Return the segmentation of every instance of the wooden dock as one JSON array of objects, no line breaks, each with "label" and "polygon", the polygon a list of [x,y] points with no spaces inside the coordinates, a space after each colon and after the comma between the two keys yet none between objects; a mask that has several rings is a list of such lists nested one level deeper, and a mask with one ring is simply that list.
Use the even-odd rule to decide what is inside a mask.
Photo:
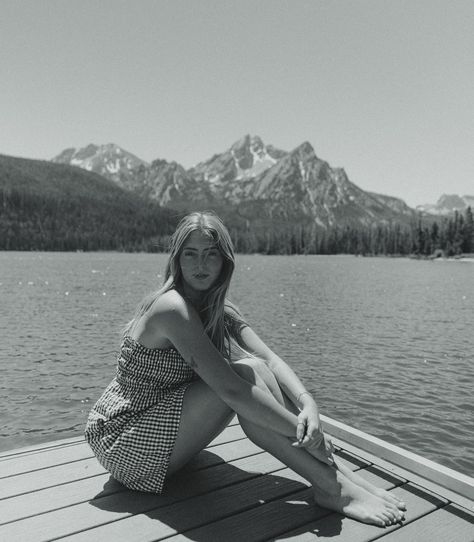
[{"label": "wooden dock", "polygon": [[408,509],[404,524],[381,528],[363,524],[315,505],[307,482],[270,455],[249,441],[236,421],[217,438],[183,471],[168,483],[164,495],[155,495],[130,491],[117,482],[99,465],[85,441],[79,437],[11,451],[0,454],[0,541],[8,542],[64,540],[73,541],[154,541],[166,539],[175,542],[185,540],[199,541],[242,542],[277,540],[305,541],[327,539],[336,542],[364,542],[378,539],[384,542],[474,542],[474,480],[380,441],[323,416],[327,432],[333,435],[339,460],[374,483],[391,491],[407,503]]}]

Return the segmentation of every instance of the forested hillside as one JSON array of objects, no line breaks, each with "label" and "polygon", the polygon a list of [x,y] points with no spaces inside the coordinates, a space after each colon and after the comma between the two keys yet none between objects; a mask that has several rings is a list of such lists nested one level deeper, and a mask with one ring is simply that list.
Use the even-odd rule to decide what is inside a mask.
[{"label": "forested hillside", "polygon": [[[118,186],[113,182],[98,175],[72,166],[42,161],[0,156],[0,250],[89,250],[164,251],[167,247],[170,233],[187,210],[182,208],[178,211],[162,207]],[[449,256],[474,252],[474,225],[471,207],[463,213],[456,212],[451,218],[418,217],[409,224],[392,221],[370,225],[323,227],[303,216],[299,221],[277,213],[269,214],[259,201],[231,205],[215,203],[213,208],[224,220],[228,226],[237,251],[243,253],[286,254],[322,254],[405,255],[431,256],[436,254]]]},{"label": "forested hillside", "polygon": [[70,166],[41,161],[0,156],[0,250],[162,250],[166,247],[169,235],[177,223],[177,217],[171,212],[121,189],[111,182],[98,175]]}]

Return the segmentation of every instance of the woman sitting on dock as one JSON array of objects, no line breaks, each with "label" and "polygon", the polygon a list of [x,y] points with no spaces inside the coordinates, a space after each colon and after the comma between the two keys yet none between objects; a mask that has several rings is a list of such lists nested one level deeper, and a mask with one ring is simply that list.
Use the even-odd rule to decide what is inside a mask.
[{"label": "woman sitting on dock", "polygon": [[245,434],[256,444],[276,457],[311,483],[318,504],[364,522],[385,526],[403,520],[405,505],[386,491],[375,487],[334,459],[332,444],[323,431],[316,402],[290,367],[267,346],[246,322],[239,311],[226,297],[234,269],[234,253],[229,233],[216,215],[206,212],[190,214],[182,220],[172,238],[164,285],[141,303],[126,329],[119,356],[116,376],[91,411],[86,428],[86,438],[101,464],[118,480],[131,489],[160,493],[167,477],[180,469],[222,431],[236,412]]}]

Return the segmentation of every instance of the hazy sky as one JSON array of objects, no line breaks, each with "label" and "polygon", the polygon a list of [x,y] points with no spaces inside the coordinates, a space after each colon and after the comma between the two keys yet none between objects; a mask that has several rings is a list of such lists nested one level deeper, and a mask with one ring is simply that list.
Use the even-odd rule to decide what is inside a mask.
[{"label": "hazy sky", "polygon": [[0,153],[32,158],[50,159],[65,148],[114,142],[145,160],[165,158],[189,167],[226,149],[247,133],[260,135],[265,142],[289,151],[307,139],[318,155],[332,166],[344,167],[350,179],[361,188],[403,198],[410,205],[436,201],[442,193],[474,194],[474,0],[253,0],[2,0],[0,6]]}]

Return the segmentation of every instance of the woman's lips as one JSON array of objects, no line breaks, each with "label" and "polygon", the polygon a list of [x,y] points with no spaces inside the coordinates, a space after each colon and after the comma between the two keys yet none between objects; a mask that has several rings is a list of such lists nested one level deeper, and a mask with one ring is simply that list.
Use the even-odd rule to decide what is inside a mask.
[{"label": "woman's lips", "polygon": [[207,279],[206,278],[210,275],[206,274],[196,274],[194,275],[196,279],[201,280]]}]

